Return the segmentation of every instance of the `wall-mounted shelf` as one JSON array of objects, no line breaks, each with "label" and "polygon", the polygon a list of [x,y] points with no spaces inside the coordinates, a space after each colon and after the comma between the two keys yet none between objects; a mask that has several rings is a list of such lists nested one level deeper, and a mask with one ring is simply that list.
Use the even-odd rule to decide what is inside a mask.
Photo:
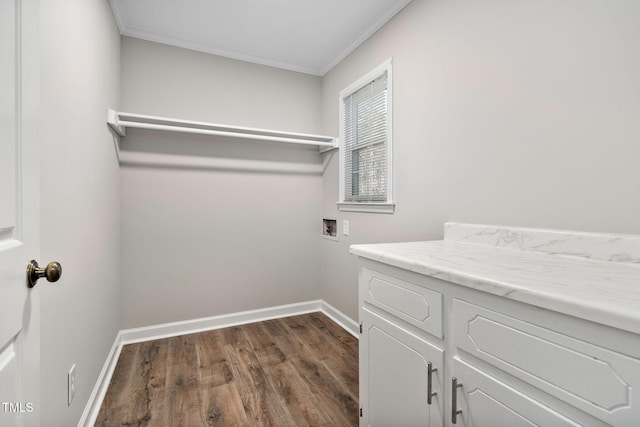
[{"label": "wall-mounted shelf", "polygon": [[107,122],[117,134],[124,137],[128,128],[135,128],[218,136],[278,142],[311,145],[318,146],[320,153],[339,148],[337,139],[329,136],[286,132],[264,129],[232,126],[210,123],[193,121],[121,112],[109,109],[108,113]]}]

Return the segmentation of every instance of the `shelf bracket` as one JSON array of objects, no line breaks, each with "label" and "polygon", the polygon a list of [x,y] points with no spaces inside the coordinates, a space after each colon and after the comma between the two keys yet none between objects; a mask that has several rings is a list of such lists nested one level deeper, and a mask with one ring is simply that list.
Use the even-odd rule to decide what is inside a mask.
[{"label": "shelf bracket", "polygon": [[118,114],[115,110],[109,109],[107,111],[107,123],[118,135],[122,137],[126,136],[126,128],[119,125]]}]

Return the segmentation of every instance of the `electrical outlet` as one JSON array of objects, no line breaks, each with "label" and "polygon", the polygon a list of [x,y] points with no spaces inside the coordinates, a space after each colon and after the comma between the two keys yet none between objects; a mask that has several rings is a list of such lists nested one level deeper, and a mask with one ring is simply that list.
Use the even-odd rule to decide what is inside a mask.
[{"label": "electrical outlet", "polygon": [[348,236],[349,234],[349,221],[347,220],[343,220],[343,234],[344,236]]},{"label": "electrical outlet", "polygon": [[76,390],[76,365],[74,364],[71,368],[68,373],[68,405],[70,406],[72,401],[74,398]]}]

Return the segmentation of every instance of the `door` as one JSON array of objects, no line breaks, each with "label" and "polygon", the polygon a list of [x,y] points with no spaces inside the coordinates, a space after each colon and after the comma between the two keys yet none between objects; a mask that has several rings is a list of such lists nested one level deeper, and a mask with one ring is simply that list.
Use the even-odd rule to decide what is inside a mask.
[{"label": "door", "polygon": [[360,398],[362,410],[361,426],[370,426],[437,427],[443,425],[443,417],[442,382],[444,366],[444,354],[443,350],[365,309],[360,309],[360,317],[363,332],[360,338]]},{"label": "door", "polygon": [[25,271],[28,261],[38,255],[39,218],[38,207],[39,162],[37,148],[38,75],[37,68],[37,5],[35,0],[0,0],[0,360],[0,426],[39,426],[38,404],[39,356],[39,310],[37,290],[27,288]]},{"label": "door", "polygon": [[[460,412],[452,416],[452,423],[466,427],[500,426],[519,427],[552,426],[557,427],[576,427],[583,424],[545,405],[526,393],[515,388],[455,357],[453,361],[453,374],[458,381],[458,388],[453,391],[453,384],[450,392],[457,394],[452,401]],[[604,424],[592,418],[586,425],[594,426],[604,426]]]}]

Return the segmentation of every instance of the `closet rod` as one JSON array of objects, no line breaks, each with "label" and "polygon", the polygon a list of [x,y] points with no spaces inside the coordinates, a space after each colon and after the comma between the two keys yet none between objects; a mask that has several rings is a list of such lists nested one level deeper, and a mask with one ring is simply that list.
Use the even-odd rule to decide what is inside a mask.
[{"label": "closet rod", "polygon": [[209,123],[189,121],[160,117],[118,112],[109,109],[107,123],[121,136],[126,136],[126,127],[177,132],[260,140],[310,145],[324,147],[321,151],[337,148],[337,143],[334,138],[327,136],[294,133],[244,127],[238,127]]}]

